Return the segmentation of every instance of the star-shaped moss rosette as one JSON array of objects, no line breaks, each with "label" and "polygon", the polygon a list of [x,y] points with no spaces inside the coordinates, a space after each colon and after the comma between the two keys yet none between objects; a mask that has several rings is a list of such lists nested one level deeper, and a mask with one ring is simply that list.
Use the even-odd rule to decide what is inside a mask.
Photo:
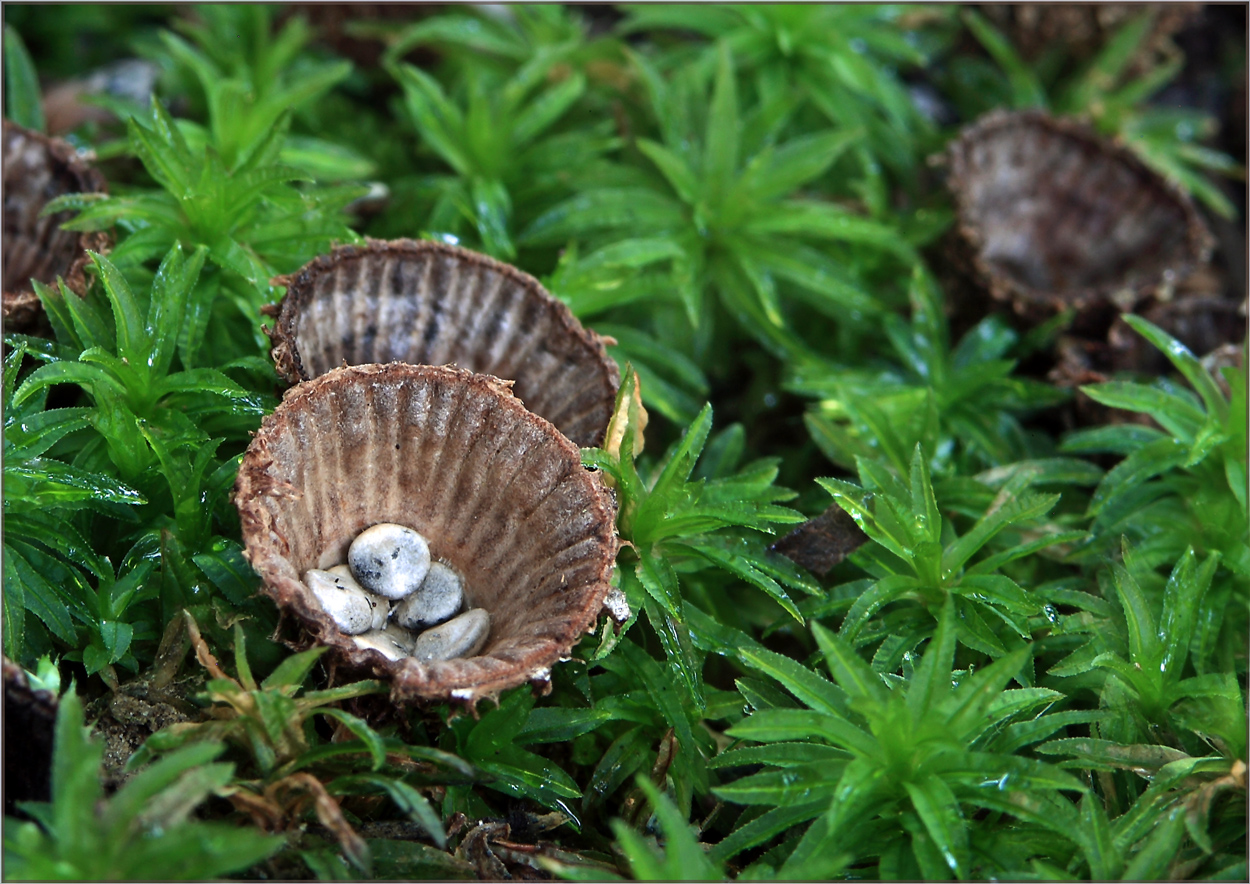
[{"label": "star-shaped moss rosette", "polygon": [[[281,610],[302,622],[309,642],[332,646],[342,665],[391,681],[395,701],[446,699],[470,704],[527,681],[545,686],[551,669],[594,624],[607,594],[617,548],[614,500],[598,475],[582,467],[579,449],[545,420],[526,410],[504,380],[453,368],[394,363],[341,367],[293,387],[257,433],[241,464],[235,492],[247,557]],[[485,645],[473,656],[426,663],[412,656],[392,661],[341,632],[302,579],[309,569],[326,569],[348,561],[348,547],[363,530],[381,522],[413,528],[427,540],[431,555],[460,572],[467,609],[485,609],[491,620]]]},{"label": "star-shaped moss rosette", "polygon": [[576,444],[589,447],[600,443],[612,413],[620,373],[597,334],[582,327],[565,305],[550,295],[537,280],[513,267],[477,253],[434,241],[368,241],[364,246],[343,246],[275,282],[288,287],[271,334],[276,370],[293,383],[315,377],[339,365],[396,362],[452,365],[516,382],[513,391],[531,411],[547,419]]},{"label": "star-shaped moss rosette", "polygon": [[111,239],[107,233],[62,231],[59,226],[74,215],[69,211],[42,216],[43,209],[52,199],[74,193],[102,193],[107,190],[104,176],[86,163],[69,143],[7,121],[3,121],[3,323],[5,331],[28,332],[39,330],[43,309],[30,280],[54,286],[60,276],[69,288],[81,295],[86,291],[87,281],[84,270],[89,258],[87,251],[107,252]]}]

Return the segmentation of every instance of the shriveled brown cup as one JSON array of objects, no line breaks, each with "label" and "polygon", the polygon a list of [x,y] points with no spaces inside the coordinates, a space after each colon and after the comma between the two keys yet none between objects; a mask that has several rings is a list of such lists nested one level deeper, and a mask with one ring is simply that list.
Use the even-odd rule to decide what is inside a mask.
[{"label": "shriveled brown cup", "polygon": [[[606,596],[617,548],[614,500],[597,475],[582,467],[578,448],[548,422],[526,410],[500,379],[452,368],[391,363],[339,368],[289,389],[279,407],[263,421],[240,466],[235,492],[247,557],[278,606],[301,621],[311,640],[331,646],[342,665],[391,680],[394,700],[449,699],[470,703],[528,681],[545,684],[552,668],[593,625]],[[391,663],[377,651],[361,649],[324,613],[301,578],[307,570],[346,563],[349,544],[362,530],[380,522],[399,523],[424,534],[433,553],[463,574],[467,608],[485,608],[491,616],[490,634],[479,656],[427,664],[410,657]]]},{"label": "shriveled brown cup", "polygon": [[105,178],[80,158],[70,143],[3,121],[3,324],[6,331],[30,332],[39,330],[43,309],[31,283],[31,278],[52,286],[62,276],[70,289],[81,295],[86,292],[87,280],[84,271],[88,259],[87,250],[106,251],[110,242],[108,233],[63,231],[59,226],[73,217],[74,212],[63,212],[40,218],[40,213],[51,200],[68,193],[106,192]]},{"label": "shriveled brown cup", "polygon": [[515,381],[514,392],[529,410],[547,419],[578,446],[598,445],[611,417],[620,371],[604,349],[603,339],[583,327],[563,303],[551,296],[534,277],[486,256],[435,241],[370,241],[362,246],[343,246],[274,282],[288,287],[271,335],[277,372],[293,383],[315,377],[343,364],[398,363],[451,365]]},{"label": "shriveled brown cup", "polygon": [[1145,296],[1168,292],[1209,258],[1213,240],[1188,197],[1121,146],[1109,142],[1076,122],[1052,118],[1043,113],[994,111],[964,130],[949,147],[950,185],[956,201],[960,234],[979,279],[996,299],[1013,303],[1017,312],[1037,319],[1070,306],[1080,311],[1103,305],[1110,311],[1127,310]]}]

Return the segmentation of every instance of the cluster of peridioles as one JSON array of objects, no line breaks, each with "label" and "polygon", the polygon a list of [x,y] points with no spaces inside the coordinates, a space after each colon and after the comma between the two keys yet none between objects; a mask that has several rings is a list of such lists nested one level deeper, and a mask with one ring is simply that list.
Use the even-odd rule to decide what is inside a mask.
[{"label": "cluster of peridioles", "polygon": [[415,530],[392,523],[378,523],[359,534],[349,547],[348,562],[325,570],[311,569],[304,574],[304,581],[323,609],[360,649],[375,649],[392,661],[411,656],[425,663],[473,655],[483,647],[490,629],[489,612],[479,607],[460,613],[465,603],[462,577],[448,565],[433,560],[426,539]]}]

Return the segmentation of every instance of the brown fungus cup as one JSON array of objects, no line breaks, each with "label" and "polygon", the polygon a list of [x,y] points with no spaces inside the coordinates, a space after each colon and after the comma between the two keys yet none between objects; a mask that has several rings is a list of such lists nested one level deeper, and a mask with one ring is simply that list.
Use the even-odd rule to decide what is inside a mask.
[{"label": "brown fungus cup", "polygon": [[[247,558],[280,608],[300,621],[313,641],[333,647],[341,665],[391,680],[393,700],[450,699],[470,704],[526,681],[545,685],[551,669],[593,625],[607,595],[617,547],[614,500],[597,475],[582,467],[579,449],[545,420],[526,410],[500,379],[453,368],[394,363],[341,367],[290,389],[277,409],[263,421],[240,466],[235,492]],[[346,561],[350,542],[366,528],[384,522],[410,527],[425,536],[432,554],[462,574],[467,608],[484,608],[490,615],[490,633],[478,656],[425,663],[411,657],[389,662],[379,652],[360,648],[334,625],[300,577],[309,569],[326,569]]]},{"label": "brown fungus cup", "polygon": [[579,446],[599,445],[612,413],[619,377],[617,366],[604,350],[603,339],[581,326],[565,305],[550,295],[535,278],[487,256],[433,241],[370,241],[362,246],[343,246],[274,283],[288,286],[271,335],[277,371],[293,384],[320,375],[340,365],[397,362],[438,365],[453,363],[459,367],[516,382],[513,391],[530,411],[544,417]]},{"label": "brown fungus cup", "polygon": [[949,148],[950,185],[956,200],[960,233],[977,275],[996,299],[1011,302],[1019,314],[1036,318],[1071,307],[1079,312],[1102,308],[1109,314],[1131,308],[1136,301],[1152,294],[1166,300],[1177,283],[1208,259],[1213,241],[1189,199],[1126,149],[1103,139],[1076,122],[1055,119],[1037,111],[1009,112],[994,111],[964,130]]},{"label": "brown fungus cup", "polygon": [[41,218],[44,207],[53,199],[69,193],[103,193],[107,189],[103,176],[84,162],[70,144],[4,120],[3,125],[3,324],[6,331],[39,332],[43,310],[30,279],[52,286],[60,276],[70,289],[82,295],[88,286],[84,271],[88,259],[87,250],[105,251],[111,241],[105,232],[84,233],[60,230],[60,225],[74,216],[68,211]]}]

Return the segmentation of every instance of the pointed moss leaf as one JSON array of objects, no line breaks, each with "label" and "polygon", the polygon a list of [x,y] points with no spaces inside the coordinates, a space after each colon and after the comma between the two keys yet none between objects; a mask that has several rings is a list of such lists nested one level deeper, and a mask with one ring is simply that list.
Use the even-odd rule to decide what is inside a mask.
[{"label": "pointed moss leaf", "polygon": [[981,735],[999,717],[992,711],[1001,701],[1003,688],[1017,673],[1031,652],[1031,648],[1026,646],[1004,656],[977,672],[961,683],[958,690],[946,702],[946,706],[950,731],[963,740],[971,740]]},{"label": "pointed moss leaf", "polygon": [[54,551],[62,558],[89,572],[106,584],[114,579],[113,569],[107,559],[94,550],[73,524],[53,512],[33,508],[30,512],[12,512],[5,517],[4,525],[6,533],[11,537],[22,537],[40,544]]},{"label": "pointed moss leaf", "polygon": [[[337,778],[329,786],[333,794],[357,794],[375,792],[383,792],[388,795],[397,807],[426,832],[440,849],[446,847],[446,834],[438,815],[431,806],[427,798],[412,786],[402,780],[383,775],[363,774]],[[320,710],[324,713],[337,712],[340,710]]]},{"label": "pointed moss leaf", "polygon": [[780,742],[763,745],[732,749],[721,753],[709,761],[708,768],[715,769],[760,764],[767,764],[782,768],[796,767],[840,760],[845,761],[850,757],[844,750],[813,742]]},{"label": "pointed moss leaf", "polygon": [[818,623],[812,623],[812,630],[832,675],[840,688],[852,699],[875,703],[885,703],[886,689],[879,677],[846,643],[843,639],[827,630]]},{"label": "pointed moss leaf", "polygon": [[627,730],[614,740],[604,752],[591,775],[585,790],[584,807],[596,806],[612,794],[644,764],[646,747],[651,743],[642,725],[637,725]]},{"label": "pointed moss leaf", "polygon": [[[1084,792],[1089,789],[1071,774],[1054,765],[1031,758],[997,753],[969,751],[944,756],[934,761],[931,767],[950,783],[988,791],[991,785],[995,791],[1030,791],[1035,793],[1045,790],[1064,790]],[[969,791],[961,789],[961,795],[970,795]]]},{"label": "pointed moss leaf", "polygon": [[1178,808],[1168,813],[1155,828],[1147,840],[1127,862],[1124,872],[1124,879],[1132,881],[1161,880],[1169,876],[1169,870],[1177,860],[1177,853],[1185,834],[1184,811]]},{"label": "pointed moss leaf", "polygon": [[940,542],[941,532],[941,518],[934,495],[926,457],[919,442],[913,454],[910,470],[910,480],[912,500],[912,514],[922,535],[932,542]]},{"label": "pointed moss leaf", "polygon": [[728,42],[723,42],[718,46],[716,71],[705,131],[702,175],[706,190],[703,195],[706,199],[724,194],[737,167],[741,134],[733,62]]},{"label": "pointed moss leaf", "polygon": [[532,709],[524,726],[518,733],[516,739],[519,744],[524,745],[539,743],[566,742],[578,736],[595,730],[603,723],[613,719],[612,713],[606,710],[588,709],[572,709],[553,707]]},{"label": "pointed moss leaf", "polygon": [[828,800],[817,801],[777,807],[739,826],[729,835],[712,847],[708,854],[712,862],[724,862],[741,852],[764,843],[780,833],[795,830],[803,823],[815,818],[828,808]]},{"label": "pointed moss leaf", "polygon": [[[849,714],[846,694],[836,685],[791,658],[760,647],[738,649],[737,655],[743,663],[772,677],[812,709],[830,715],[845,717]],[[776,705],[776,700],[769,700],[771,704]],[[813,624],[813,629],[819,629],[818,625]],[[761,707],[753,702],[757,709]]]},{"label": "pointed moss leaf", "polygon": [[850,129],[819,132],[792,139],[767,156],[757,156],[749,163],[738,186],[756,200],[771,199],[790,195],[800,186],[822,175],[846,150],[851,144],[864,136],[861,130]]},{"label": "pointed moss leaf", "polygon": [[967,826],[954,795],[940,777],[931,775],[917,782],[907,781],[904,785],[916,811],[950,871],[961,878],[965,875],[969,862]]},{"label": "pointed moss leaf", "polygon": [[1222,422],[1228,416],[1228,402],[1205,367],[1186,346],[1156,326],[1139,316],[1126,313],[1124,320],[1166,356],[1200,396],[1209,413]]},{"label": "pointed moss leaf", "polygon": [[210,551],[193,555],[192,560],[212,583],[220,590],[225,598],[233,604],[240,605],[253,596],[257,583],[257,576],[241,555],[241,549],[236,542],[219,540]]},{"label": "pointed moss leaf", "polygon": [[[57,591],[19,550],[17,546],[6,542],[4,546],[4,586],[15,585],[21,589],[11,597],[5,596],[5,605],[18,604],[19,598],[26,610],[32,613],[58,638],[72,646],[76,644],[77,636],[70,610]],[[18,616],[16,607],[12,616]]]},{"label": "pointed moss leaf", "polygon": [[921,721],[950,694],[951,688],[951,672],[956,642],[955,603],[949,600],[942,608],[938,616],[938,625],[909,683],[906,702],[913,721]]},{"label": "pointed moss leaf", "polygon": [[70,839],[75,831],[90,832],[96,801],[102,797],[103,788],[99,779],[100,766],[104,746],[89,737],[89,731],[85,728],[81,702],[74,690],[69,690],[59,700],[55,731],[51,773],[51,791],[53,807],[54,830]]},{"label": "pointed moss leaf", "polygon": [[291,694],[300,687],[316,662],[328,649],[326,645],[288,656],[277,666],[269,676],[262,681],[261,687],[267,689],[284,689]]},{"label": "pointed moss leaf", "polygon": [[914,248],[902,240],[895,228],[854,214],[831,203],[823,203],[801,199],[789,199],[759,213],[747,221],[746,230],[757,235],[791,235],[873,247],[892,254],[910,266],[918,259]]},{"label": "pointed moss leaf", "polygon": [[905,596],[919,588],[922,584],[915,577],[903,574],[894,574],[875,582],[872,586],[857,597],[844,618],[839,634],[849,641],[854,641],[868,620],[887,604]]},{"label": "pointed moss leaf", "polygon": [[424,72],[408,64],[402,64],[394,72],[404,91],[405,105],[410,119],[425,141],[450,165],[461,175],[469,175],[472,171],[471,162],[459,146],[465,120],[459,109],[452,103],[436,80]]},{"label": "pointed moss leaf", "polygon": [[1124,381],[1109,381],[1104,383],[1080,387],[1081,391],[1099,403],[1114,408],[1148,414],[1169,432],[1184,442],[1191,442],[1204,425],[1206,417],[1197,406],[1197,400],[1150,386]]},{"label": "pointed moss leaf", "polygon": [[649,553],[644,553],[639,556],[639,561],[635,571],[637,577],[650,596],[667,612],[680,620],[684,618],[682,607],[682,600],[677,575],[667,558]]},{"label": "pointed moss leaf", "polygon": [[150,364],[157,377],[167,372],[182,331],[186,309],[199,276],[208,250],[202,246],[196,249],[190,258],[184,258],[180,247],[176,244],[163,259],[153,282],[151,300],[146,327],[152,350]]},{"label": "pointed moss leaf", "polygon": [[1201,566],[1197,566],[1195,554],[1190,547],[1173,568],[1164,590],[1162,612],[1158,626],[1159,634],[1163,640],[1163,651],[1159,669],[1171,674],[1172,679],[1178,677],[1187,657],[1196,620],[1202,600],[1210,585],[1219,561],[1218,553],[1208,556]]},{"label": "pointed moss leaf", "polygon": [[72,340],[61,340],[66,344],[81,344],[81,350],[99,346],[112,351],[115,345],[114,319],[105,307],[105,299],[98,297],[98,289],[92,291],[85,297],[80,297],[66,286],[63,280],[58,279],[56,293],[49,288],[37,285],[36,290],[50,315],[68,314],[73,328]]},{"label": "pointed moss leaf", "polygon": [[640,138],[636,141],[639,151],[645,156],[658,168],[683,202],[693,205],[698,198],[696,178],[686,161],[663,145],[650,139]]},{"label": "pointed moss leaf", "polygon": [[702,543],[696,540],[673,545],[689,549],[716,565],[761,589],[771,597],[792,617],[801,624],[805,622],[797,607],[783,588],[775,579],[762,571],[748,558],[710,543]]},{"label": "pointed moss leaf", "polygon": [[568,240],[598,231],[622,229],[635,236],[655,236],[682,229],[686,225],[681,203],[664,194],[645,188],[605,188],[585,191],[553,207],[534,220],[519,238],[519,243],[527,245],[562,245]]},{"label": "pointed moss leaf", "polygon": [[701,673],[703,659],[696,654],[690,638],[689,627],[671,615],[662,611],[653,600],[647,599],[645,605],[649,621],[659,637],[665,652],[667,662],[675,671],[687,695],[694,706],[701,709],[706,706]]},{"label": "pointed moss leaf", "polygon": [[691,726],[689,714],[692,710],[687,710],[681,701],[679,694],[674,690],[671,677],[665,673],[663,667],[646,652],[632,642],[622,642],[618,651],[638,676],[657,708],[677,735],[682,751],[691,754],[696,761],[695,774],[699,776],[703,766],[697,762],[701,759]]},{"label": "pointed moss leaf", "polygon": [[17,124],[42,133],[46,127],[42,106],[38,78],[33,62],[18,32],[11,26],[6,25],[4,29],[4,61],[6,111],[5,115]]},{"label": "pointed moss leaf", "polygon": [[1113,565],[1114,588],[1127,622],[1130,657],[1139,667],[1153,671],[1157,670],[1164,653],[1161,643],[1161,635],[1157,632],[1152,607],[1148,602],[1137,580],[1128,568],[1120,565]]},{"label": "pointed moss leaf", "polygon": [[832,761],[780,770],[771,770],[749,775],[713,789],[714,794],[722,799],[745,805],[781,805],[806,804],[815,800],[822,800],[826,805],[832,798],[847,760],[843,758]]},{"label": "pointed moss leaf", "polygon": [[1046,714],[1034,719],[1012,723],[991,745],[995,751],[1005,753],[1014,752],[1020,748],[1045,740],[1061,729],[1070,725],[1089,724],[1103,719],[1106,715],[1100,711],[1071,710]]},{"label": "pointed moss leaf", "polygon": [[498,707],[490,712],[474,727],[465,744],[466,757],[474,761],[488,759],[513,741],[524,725],[534,705],[534,698],[527,690],[512,691]]},{"label": "pointed moss leaf", "polygon": [[1037,752],[1049,755],[1066,755],[1079,760],[1083,765],[1101,770],[1130,769],[1158,770],[1168,764],[1190,758],[1184,752],[1167,746],[1127,745],[1108,740],[1092,738],[1068,738],[1053,740],[1036,747]]},{"label": "pointed moss leaf", "polygon": [[362,719],[340,709],[328,708],[324,707],[316,711],[321,714],[339,721],[355,736],[363,742],[368,749],[372,757],[372,770],[377,771],[384,765],[386,757],[386,748],[382,737]]},{"label": "pointed moss leaf", "polygon": [[792,697],[769,683],[761,680],[743,677],[735,680],[735,686],[744,700],[748,703],[751,708],[756,710],[778,708],[797,708],[798,705]]},{"label": "pointed moss leaf", "polygon": [[1132,453],[1108,472],[1100,483],[1091,499],[1089,510],[1091,515],[1098,516],[1106,511],[1110,511],[1132,491],[1150,479],[1186,463],[1191,453],[1189,446],[1176,439],[1164,438],[1152,442]]},{"label": "pointed moss leaf", "polygon": [[691,880],[714,881],[722,880],[723,876],[714,866],[691,832],[691,828],[686,819],[668,796],[663,793],[646,777],[640,775],[634,780],[650,804],[664,838],[665,850],[664,872],[671,880]]},{"label": "pointed moss leaf", "polygon": [[819,738],[850,751],[870,757],[876,752],[876,743],[869,734],[842,718],[804,710],[784,709],[759,710],[727,731],[730,736],[762,742],[785,741]]},{"label": "pointed moss leaf", "polygon": [[971,557],[997,534],[1010,525],[1040,517],[1050,511],[1059,500],[1059,495],[1041,495],[1026,491],[1011,495],[1006,485],[998,498],[987,513],[965,534],[945,550],[942,557],[942,568],[945,573],[951,573],[963,567]]},{"label": "pointed moss leaf", "polygon": [[1081,847],[1089,866],[1091,877],[1097,880],[1119,880],[1123,866],[1123,859],[1113,840],[1110,822],[1099,798],[1093,793],[1087,793],[1082,799],[1080,805],[1080,828],[1074,834],[1074,838]]},{"label": "pointed moss leaf", "polygon": [[618,819],[612,819],[610,825],[618,843],[619,849],[628,862],[634,879],[640,881],[660,881],[668,879],[668,873],[661,860],[646,840],[623,821]]},{"label": "pointed moss leaf", "polygon": [[560,805],[558,799],[580,799],[582,795],[573,779],[562,769],[544,757],[513,746],[502,750],[494,761],[480,761],[476,764],[481,770],[494,775],[497,779],[489,784],[491,788],[516,797],[527,797],[547,807],[558,809]]},{"label": "pointed moss leaf", "polygon": [[1019,109],[1034,107],[1045,109],[1047,104],[1045,91],[1032,70],[1015,51],[1006,37],[977,12],[969,9],[962,12],[962,19],[976,38],[1007,75],[1011,88],[1012,106]]},{"label": "pointed moss leaf", "polygon": [[110,802],[110,809],[113,813],[113,823],[122,828],[130,824],[148,802],[190,770],[207,763],[221,754],[225,748],[224,743],[213,741],[202,741],[182,748],[158,760],[140,772],[116,793]]}]

